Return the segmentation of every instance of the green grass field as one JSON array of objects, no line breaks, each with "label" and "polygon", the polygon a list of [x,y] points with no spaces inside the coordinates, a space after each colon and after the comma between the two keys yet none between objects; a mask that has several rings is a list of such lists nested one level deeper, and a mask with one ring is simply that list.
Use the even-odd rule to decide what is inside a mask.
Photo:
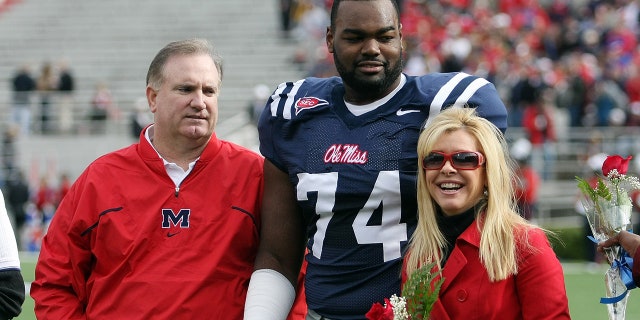
[{"label": "green grass field", "polygon": [[[569,306],[572,319],[581,320],[604,320],[608,319],[605,305],[601,305],[599,302],[600,297],[604,295],[604,273],[607,267],[606,265],[601,265],[594,268],[590,267],[583,263],[570,263],[564,264],[566,285],[569,301]],[[631,290],[626,313],[626,319],[640,319],[640,290]],[[29,282],[33,280],[36,257],[32,255],[21,255],[23,274],[25,281]],[[34,304],[31,298],[27,297],[23,306],[23,311],[21,315],[14,319],[31,320],[35,319],[33,308]],[[544,293],[540,293],[540,299],[544,299]]]}]

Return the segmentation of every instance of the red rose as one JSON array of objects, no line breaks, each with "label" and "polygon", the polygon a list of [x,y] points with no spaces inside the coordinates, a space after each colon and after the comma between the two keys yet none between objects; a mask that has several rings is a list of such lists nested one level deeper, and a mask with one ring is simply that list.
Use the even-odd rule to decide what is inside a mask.
[{"label": "red rose", "polygon": [[629,162],[633,156],[629,156],[625,159],[618,155],[614,155],[612,156],[607,156],[602,166],[602,171],[605,176],[608,176],[611,170],[616,169],[619,174],[626,174],[628,169]]},{"label": "red rose", "polygon": [[392,306],[389,299],[385,298],[385,306],[377,302],[373,304],[370,310],[365,315],[368,320],[393,320],[394,316]]}]

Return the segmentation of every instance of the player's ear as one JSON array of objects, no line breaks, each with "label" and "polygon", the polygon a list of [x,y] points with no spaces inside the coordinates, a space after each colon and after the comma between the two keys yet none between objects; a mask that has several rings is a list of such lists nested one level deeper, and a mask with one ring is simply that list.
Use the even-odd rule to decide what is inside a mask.
[{"label": "player's ear", "polygon": [[333,46],[334,36],[332,32],[330,27],[327,27],[326,34],[326,39],[325,37],[327,47],[329,52],[329,53],[333,53]]}]

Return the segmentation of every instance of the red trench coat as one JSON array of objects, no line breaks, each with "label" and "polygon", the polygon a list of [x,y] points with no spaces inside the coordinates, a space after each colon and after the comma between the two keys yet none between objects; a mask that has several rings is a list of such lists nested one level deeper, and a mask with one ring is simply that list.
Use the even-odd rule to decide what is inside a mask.
[{"label": "red trench coat", "polygon": [[[432,310],[430,320],[445,320],[449,319],[480,320],[498,319],[502,320],[521,319],[570,319],[568,304],[562,267],[542,230],[536,229],[528,232],[528,241],[538,252],[525,251],[527,248],[518,251],[519,258],[518,274],[497,282],[490,282],[487,272],[479,258],[480,233],[475,221],[458,237],[454,248],[443,269],[442,275],[445,279],[439,293],[439,297]],[[407,277],[403,271],[403,281]]]}]

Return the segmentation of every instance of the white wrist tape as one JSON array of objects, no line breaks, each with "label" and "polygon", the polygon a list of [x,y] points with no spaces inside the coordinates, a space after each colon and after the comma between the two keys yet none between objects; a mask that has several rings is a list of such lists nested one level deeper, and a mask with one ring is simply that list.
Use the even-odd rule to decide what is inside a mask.
[{"label": "white wrist tape", "polygon": [[283,275],[276,271],[271,269],[261,269],[253,272],[250,281],[245,305],[244,320],[286,320],[295,299],[295,289],[289,281]]}]

